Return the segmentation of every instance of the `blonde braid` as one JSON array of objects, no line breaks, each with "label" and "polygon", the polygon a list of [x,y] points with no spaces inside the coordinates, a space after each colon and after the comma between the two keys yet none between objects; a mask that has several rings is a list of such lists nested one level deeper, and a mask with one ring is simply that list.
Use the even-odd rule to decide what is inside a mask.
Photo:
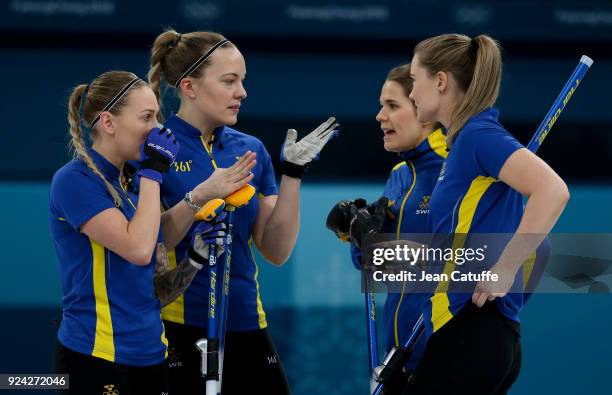
[{"label": "blonde braid", "polygon": [[70,147],[74,152],[74,156],[81,158],[91,171],[103,180],[114,201],[116,207],[121,207],[121,199],[119,194],[110,182],[106,178],[97,167],[89,155],[83,137],[81,126],[81,120],[80,111],[81,103],[84,94],[87,89],[87,85],[81,84],[76,87],[70,95],[69,104],[68,120],[70,127],[71,142]]}]

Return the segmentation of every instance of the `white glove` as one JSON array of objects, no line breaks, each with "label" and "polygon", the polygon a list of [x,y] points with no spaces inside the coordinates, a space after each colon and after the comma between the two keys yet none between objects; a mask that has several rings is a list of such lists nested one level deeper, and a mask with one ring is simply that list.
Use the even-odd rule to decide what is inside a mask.
[{"label": "white glove", "polygon": [[288,129],[285,142],[283,145],[281,155],[282,169],[282,173],[291,177],[301,178],[305,170],[310,164],[314,160],[318,159],[319,154],[329,140],[338,134],[338,129],[339,124],[335,122],[335,118],[331,117],[320,125],[310,133],[299,141],[297,141],[298,134],[295,129]]}]

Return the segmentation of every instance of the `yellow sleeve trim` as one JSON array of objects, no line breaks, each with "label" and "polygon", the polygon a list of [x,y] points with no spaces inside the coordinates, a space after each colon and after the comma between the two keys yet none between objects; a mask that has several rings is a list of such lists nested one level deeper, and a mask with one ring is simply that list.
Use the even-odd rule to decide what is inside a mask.
[{"label": "yellow sleeve trim", "polygon": [[437,154],[443,158],[447,158],[448,154],[446,142],[446,138],[441,129],[440,128],[432,132],[428,137],[428,141],[430,146]]}]

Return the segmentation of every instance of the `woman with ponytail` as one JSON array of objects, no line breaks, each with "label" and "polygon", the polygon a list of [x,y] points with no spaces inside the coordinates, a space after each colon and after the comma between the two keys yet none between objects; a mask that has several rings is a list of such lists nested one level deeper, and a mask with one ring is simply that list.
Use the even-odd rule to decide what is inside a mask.
[{"label": "woman with ponytail", "polygon": [[[256,188],[258,197],[235,213],[226,343],[223,359],[222,394],[260,393],[287,394],[289,390],[284,371],[267,329],[267,321],[259,293],[258,270],[252,251],[253,243],[267,260],[279,266],[288,259],[296,242],[299,226],[299,198],[302,175],[311,162],[316,159],[326,143],[336,134],[337,125],[332,117],[298,142],[296,130],[289,129],[281,155],[283,176],[278,191],[270,156],[260,140],[230,127],[236,124],[241,104],[247,95],[242,82],[246,75],[245,60],[236,46],[221,35],[213,32],[194,32],[182,34],[169,30],[159,35],[153,44],[148,82],[162,103],[164,90],[170,89],[176,92],[180,100],[179,110],[168,117],[164,124],[174,131],[183,148],[161,191],[164,206],[171,207],[182,200],[190,201],[192,188],[215,174],[220,168],[232,166],[238,158],[256,158],[251,184]],[[194,346],[195,341],[206,336],[209,279],[207,273],[200,271],[183,296],[162,310],[169,338],[171,391],[183,394],[203,393],[204,382],[199,373],[200,356]],[[191,230],[177,246],[172,257],[178,259],[185,255],[190,239]],[[233,191],[217,190],[210,198],[225,196]],[[189,221],[193,213],[184,219]]]},{"label": "woman with ponytail", "polygon": [[[499,277],[497,282],[477,282],[471,293],[452,292],[454,284],[440,281],[435,291],[423,306],[428,342],[421,361],[405,392],[412,394],[505,394],[519,375],[521,359],[519,314],[525,301],[521,286],[523,282],[523,264],[545,238],[559,218],[569,198],[569,192],[563,180],[542,160],[521,145],[498,121],[499,111],[493,107],[499,94],[502,64],[500,48],[496,41],[485,35],[472,38],[457,34],[446,34],[424,40],[416,46],[411,65],[413,87],[410,97],[415,103],[417,120],[424,122],[439,122],[445,127],[448,155],[430,199],[430,232],[453,235],[453,248],[464,247],[465,234],[484,233],[509,235],[500,248],[493,248],[493,238],[485,255],[491,272]],[[451,260],[443,263],[445,272],[454,270],[457,266]],[[528,198],[523,208],[523,196]]]},{"label": "woman with ponytail", "polygon": [[[84,394],[119,393],[123,395],[140,393],[157,394],[168,391],[166,355],[167,343],[160,315],[160,303],[155,294],[153,279],[156,255],[160,241],[160,186],[163,181],[162,175],[171,167],[180,146],[169,129],[157,127],[158,106],[156,97],[144,81],[128,71],[111,71],[100,75],[89,84],[76,86],[70,97],[68,117],[72,147],[76,156],[54,174],[50,190],[49,217],[51,233],[58,258],[63,292],[63,316],[59,331],[55,357],[55,372],[70,374],[70,389],[67,393]],[[128,171],[128,161],[140,161],[137,175]]]}]

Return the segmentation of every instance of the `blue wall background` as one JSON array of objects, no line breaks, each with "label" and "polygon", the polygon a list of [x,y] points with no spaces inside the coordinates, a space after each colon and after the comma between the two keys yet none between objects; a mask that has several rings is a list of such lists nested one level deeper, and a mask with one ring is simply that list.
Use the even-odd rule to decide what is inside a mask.
[{"label": "blue wall background", "polygon": [[[245,84],[249,94],[241,110],[239,127],[250,129],[257,123],[256,133],[265,143],[275,159],[287,126],[305,131],[333,114],[343,124],[343,140],[359,155],[376,162],[373,152],[384,154],[374,118],[379,109],[378,99],[381,85],[390,67],[410,61],[409,50],[405,55],[305,55],[246,54],[248,74]],[[145,77],[149,59],[146,50],[95,50],[41,49],[24,51],[19,49],[3,51],[3,66],[11,70],[11,77],[3,82],[4,93],[12,99],[0,105],[0,118],[4,120],[0,128],[8,148],[0,158],[0,179],[23,180],[50,179],[50,175],[66,161],[67,131],[66,104],[71,88],[107,70],[129,70]],[[580,53],[566,59],[509,59],[505,62],[504,77],[498,106],[502,109],[501,121],[526,143],[578,62]],[[556,137],[545,144],[542,151],[545,158],[549,152],[563,166],[559,157],[587,159],[587,149],[595,149],[599,155],[612,144],[609,137],[602,141],[594,139],[612,125],[612,112],[607,110],[609,84],[603,83],[612,72],[612,60],[598,59],[553,130]],[[336,176],[350,174],[350,168],[343,163],[328,164]],[[28,147],[28,157],[24,157],[24,140],[32,142]],[[328,149],[340,156],[346,153],[332,146]],[[598,168],[592,168],[586,175],[602,171]],[[578,170],[570,168],[567,173],[574,176]],[[379,177],[386,177],[387,165]],[[358,146],[361,139],[369,148]],[[581,125],[570,130],[567,125]],[[320,166],[313,169],[320,176]],[[576,150],[570,149],[569,144],[575,144]],[[369,170],[362,164],[359,170]],[[165,96],[171,102],[172,94]],[[177,108],[169,104],[166,109]]]},{"label": "blue wall background", "polygon": [[[323,227],[328,210],[338,199],[357,196],[373,199],[381,192],[383,184],[311,184],[306,181],[302,195],[302,226],[297,246],[289,262],[280,269],[267,264],[260,258],[261,288],[270,326],[295,394],[320,393],[325,388],[332,388],[331,394],[366,393],[367,383],[366,344],[359,276],[348,261],[347,245],[341,243]],[[0,338],[4,339],[0,372],[50,372],[56,325],[53,321],[61,316],[59,304],[61,299],[56,260],[47,225],[48,183],[0,183],[0,204],[4,209],[0,239],[4,257],[0,270],[0,313],[3,318],[0,327]],[[611,385],[609,374],[612,369],[612,342],[608,339],[612,323],[612,295],[581,294],[577,295],[534,295],[522,314],[524,356],[522,372],[511,393],[515,395],[541,393],[567,394],[584,393],[607,393]],[[561,232],[607,232],[612,222],[612,207],[607,206],[612,192],[612,187],[571,185],[572,199],[554,231]],[[383,295],[379,295],[379,306],[383,301]]]}]

